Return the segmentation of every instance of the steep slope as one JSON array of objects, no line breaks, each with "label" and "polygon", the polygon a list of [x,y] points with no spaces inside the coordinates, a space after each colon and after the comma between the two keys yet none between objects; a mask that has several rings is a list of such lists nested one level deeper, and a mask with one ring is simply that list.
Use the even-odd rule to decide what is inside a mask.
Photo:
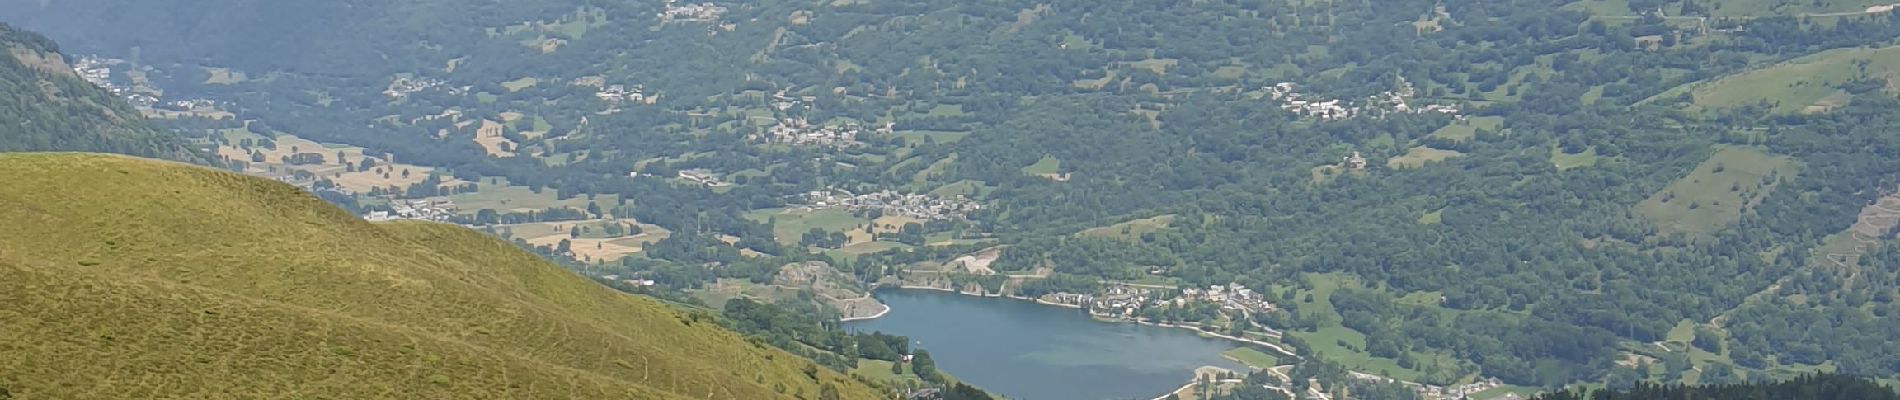
[{"label": "steep slope", "polygon": [[657,303],[605,289],[500,241],[456,227],[421,223],[369,224],[280,183],[177,164],[106,155],[0,154],[0,218],[10,228],[0,230],[0,322],[0,385],[19,398],[647,398],[662,399],[879,398],[877,390],[762,344],[751,343],[704,318],[682,314]]},{"label": "steep slope", "polygon": [[0,151],[84,151],[120,153],[188,161],[202,161],[203,157],[175,135],[155,129],[144,122],[141,115],[112,94],[81,79],[66,62],[56,44],[42,36],[0,23]]}]

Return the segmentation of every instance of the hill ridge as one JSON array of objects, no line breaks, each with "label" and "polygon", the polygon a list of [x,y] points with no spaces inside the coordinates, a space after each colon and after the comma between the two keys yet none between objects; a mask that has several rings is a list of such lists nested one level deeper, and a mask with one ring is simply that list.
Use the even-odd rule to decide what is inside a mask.
[{"label": "hill ridge", "polygon": [[[709,316],[687,315],[646,299],[615,292],[493,238],[457,227],[426,223],[373,224],[346,214],[284,183],[171,163],[117,156],[80,154],[0,154],[0,215],[0,219],[26,223],[0,234],[0,289],[0,316],[23,323],[0,327],[0,350],[14,356],[0,362],[0,384],[18,396],[89,398],[121,396],[186,397],[235,392],[285,398],[324,392],[339,398],[388,397],[459,398],[787,398],[825,394],[839,398],[880,398],[882,391],[718,327]],[[149,370],[156,365],[215,365],[203,370]],[[348,374],[351,384],[332,380]]]}]

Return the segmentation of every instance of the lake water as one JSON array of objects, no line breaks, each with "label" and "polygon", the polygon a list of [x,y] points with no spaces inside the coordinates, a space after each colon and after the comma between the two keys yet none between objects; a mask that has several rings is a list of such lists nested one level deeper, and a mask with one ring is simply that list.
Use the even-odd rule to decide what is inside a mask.
[{"label": "lake water", "polygon": [[874,295],[893,309],[879,319],[847,322],[845,328],[856,331],[879,331],[911,337],[913,347],[929,350],[939,369],[975,386],[1018,400],[1057,400],[1152,399],[1180,387],[1190,379],[1194,368],[1209,365],[1244,371],[1242,367],[1221,357],[1219,353],[1235,347],[1235,343],[1200,337],[1187,330],[1095,321],[1078,309],[1041,305],[1026,301],[970,296],[927,290],[880,290]]}]

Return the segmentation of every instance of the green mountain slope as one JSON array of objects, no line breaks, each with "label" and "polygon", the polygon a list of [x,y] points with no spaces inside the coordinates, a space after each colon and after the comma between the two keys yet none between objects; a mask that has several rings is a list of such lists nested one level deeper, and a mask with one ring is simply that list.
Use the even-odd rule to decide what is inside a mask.
[{"label": "green mountain slope", "polygon": [[200,162],[203,157],[177,136],[146,125],[140,114],[108,92],[82,80],[66,62],[57,45],[45,37],[0,23],[0,152],[17,151],[83,151],[108,152]]},{"label": "green mountain slope", "polygon": [[0,154],[0,219],[10,227],[0,231],[0,321],[0,385],[19,398],[201,398],[227,396],[275,398],[878,398],[877,390],[718,327],[713,321],[683,314],[652,301],[610,291],[497,240],[456,227],[416,223],[370,225],[285,184],[182,165],[105,155]]}]

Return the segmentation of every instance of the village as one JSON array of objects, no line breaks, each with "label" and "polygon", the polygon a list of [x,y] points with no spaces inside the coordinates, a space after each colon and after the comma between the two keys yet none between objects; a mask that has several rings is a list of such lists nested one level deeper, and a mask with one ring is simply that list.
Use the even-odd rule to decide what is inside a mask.
[{"label": "village", "polygon": [[1371,96],[1365,101],[1366,105],[1356,105],[1337,99],[1329,99],[1308,95],[1298,91],[1298,85],[1290,82],[1282,82],[1264,88],[1269,99],[1280,102],[1280,108],[1305,118],[1314,118],[1324,121],[1334,121],[1360,117],[1381,118],[1393,114],[1413,114],[1436,113],[1462,118],[1459,108],[1434,104],[1416,108],[1407,101],[1417,94],[1411,83],[1399,78],[1399,90],[1387,91]]},{"label": "village", "polygon": [[623,102],[634,104],[651,105],[657,103],[659,96],[647,94],[643,85],[636,85],[630,86],[619,84],[600,86],[594,97],[609,103],[617,105]]},{"label": "village", "polygon": [[[389,85],[383,94],[391,98],[399,99],[415,93],[434,88],[446,86],[447,81],[437,78],[397,76]],[[460,92],[451,87],[451,93]]]},{"label": "village", "polygon": [[675,0],[668,0],[665,5],[665,10],[658,14],[659,19],[663,22],[708,22],[717,20],[727,12],[728,8],[711,3],[687,4],[677,4]]},{"label": "village", "polygon": [[954,220],[967,218],[968,214],[982,209],[982,205],[966,197],[944,198],[921,194],[908,194],[887,190],[866,194],[856,195],[844,190],[833,189],[829,191],[813,191],[802,196],[810,209],[843,209],[854,213],[876,211],[887,215],[900,216],[926,220]]},{"label": "village", "polygon": [[831,125],[813,124],[803,117],[784,117],[778,119],[776,124],[768,128],[763,135],[754,135],[754,139],[765,143],[784,144],[799,146],[846,147],[858,144],[857,137],[864,129],[856,124]]},{"label": "village", "polygon": [[399,220],[418,220],[438,222],[447,222],[457,214],[457,207],[454,202],[446,199],[425,199],[421,200],[391,200],[391,211],[372,211],[365,215],[364,219],[373,222],[379,222]]}]

